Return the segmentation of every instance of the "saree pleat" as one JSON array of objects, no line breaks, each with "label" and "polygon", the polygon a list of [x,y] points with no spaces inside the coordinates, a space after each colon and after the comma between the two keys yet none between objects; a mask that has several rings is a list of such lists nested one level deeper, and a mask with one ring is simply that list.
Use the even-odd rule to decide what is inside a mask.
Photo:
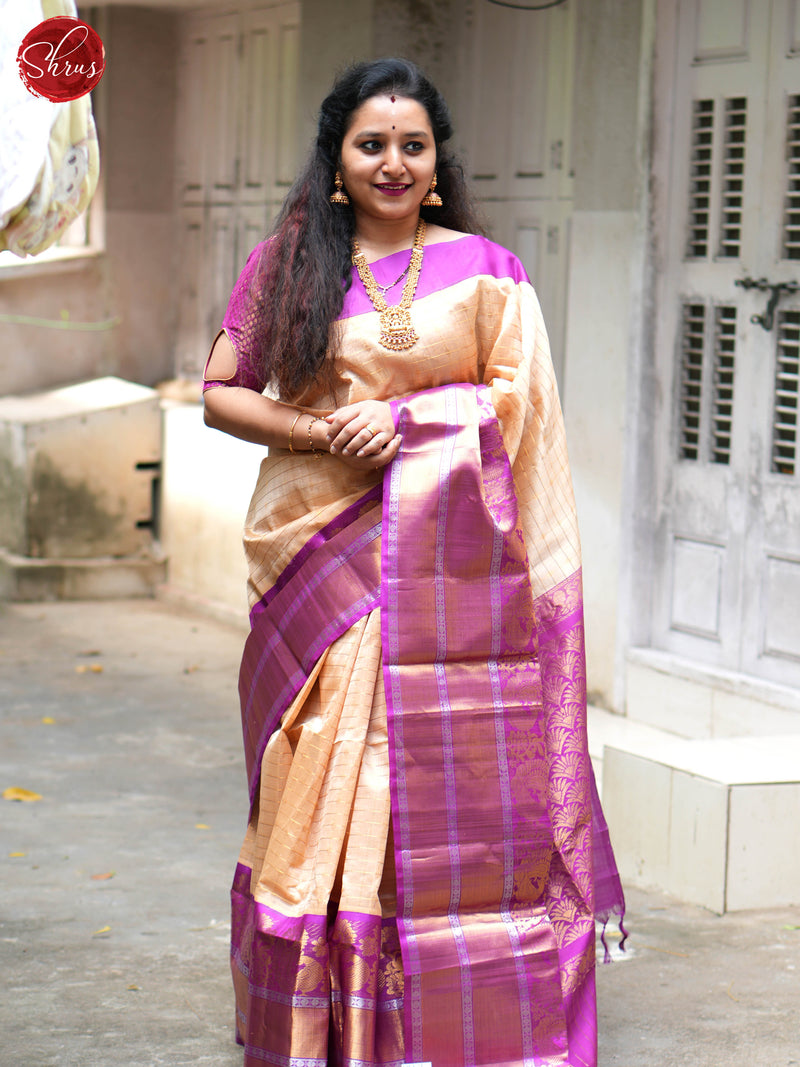
[{"label": "saree pleat", "polygon": [[[596,1067],[595,918],[623,912],[623,898],[588,758],[580,553],[561,414],[539,305],[513,257],[479,238],[459,240],[461,260],[431,247],[413,309],[420,334],[431,340],[421,356],[376,352],[375,316],[354,287],[345,298],[340,386],[333,397],[302,397],[303,409],[319,413],[368,396],[391,400],[404,445],[380,483],[328,459],[277,453],[265,461],[246,524],[253,615],[239,682],[252,810],[233,888],[232,960],[239,1036],[246,1064],[385,1066],[424,1061],[442,1067],[512,1064]],[[396,271],[396,256],[372,265],[379,283]]]},{"label": "saree pleat", "polygon": [[239,1036],[245,1046],[245,1062],[327,1063],[330,1029],[336,1039],[332,1046],[342,1063],[402,1063],[402,969],[391,903],[393,892],[385,861],[389,833],[388,750],[385,702],[380,678],[379,612],[364,616],[328,649],[320,666],[266,742],[259,761],[258,789],[234,887],[233,966]]}]

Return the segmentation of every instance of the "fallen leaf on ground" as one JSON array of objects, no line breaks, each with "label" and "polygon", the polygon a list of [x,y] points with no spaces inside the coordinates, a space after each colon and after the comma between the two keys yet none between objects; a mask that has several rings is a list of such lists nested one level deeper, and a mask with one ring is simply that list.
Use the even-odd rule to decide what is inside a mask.
[{"label": "fallen leaf on ground", "polygon": [[127,988],[128,990],[133,991],[139,991],[140,989],[139,985],[134,984],[130,984]]},{"label": "fallen leaf on ground", "polygon": [[197,672],[200,668],[196,665],[191,665],[193,666],[188,666],[183,668],[183,673],[188,675],[189,674]]},{"label": "fallen leaf on ground", "polygon": [[49,725],[54,725],[56,720],[50,716],[46,716],[41,719],[42,724]]},{"label": "fallen leaf on ground", "polygon": [[104,668],[101,664],[80,664],[75,667],[75,672],[81,674],[89,672],[94,673],[102,673]]},{"label": "fallen leaf on ground", "polygon": [[20,858],[25,857],[28,853],[21,851],[14,852],[9,852],[9,858]]},{"label": "fallen leaf on ground", "polygon": [[96,649],[88,649],[82,651],[77,654],[79,655],[89,657],[93,657],[98,656],[102,654],[100,650]]},{"label": "fallen leaf on ground", "polygon": [[91,936],[94,936],[104,934],[111,931],[111,926],[106,926],[94,931]]},{"label": "fallen leaf on ground", "polygon": [[15,801],[32,802],[41,800],[43,796],[33,791],[19,787],[10,787],[5,789],[2,795],[4,799]]},{"label": "fallen leaf on ground", "polygon": [[211,827],[207,824],[203,823],[196,823],[194,828],[201,830],[209,830],[210,828]]},{"label": "fallen leaf on ground", "polygon": [[113,871],[91,875],[91,880],[98,880],[98,881],[111,879],[115,876],[115,872]]}]

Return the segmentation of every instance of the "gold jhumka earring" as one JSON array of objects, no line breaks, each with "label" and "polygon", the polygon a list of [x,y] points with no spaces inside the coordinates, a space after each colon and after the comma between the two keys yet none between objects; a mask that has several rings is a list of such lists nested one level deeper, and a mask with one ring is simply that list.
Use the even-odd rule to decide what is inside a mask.
[{"label": "gold jhumka earring", "polygon": [[335,192],[329,197],[331,204],[342,205],[347,205],[351,202],[346,192],[343,192],[343,181],[339,170],[337,169],[334,180],[335,188]]},{"label": "gold jhumka earring", "polygon": [[443,203],[441,196],[435,191],[437,183],[437,175],[435,171],[432,179],[429,191],[428,192],[421,202],[421,206],[442,207]]}]

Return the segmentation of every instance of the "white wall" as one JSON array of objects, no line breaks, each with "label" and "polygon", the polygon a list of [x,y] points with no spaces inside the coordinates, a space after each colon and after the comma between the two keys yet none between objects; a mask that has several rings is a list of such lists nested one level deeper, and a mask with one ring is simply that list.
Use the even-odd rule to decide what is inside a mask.
[{"label": "white wall", "polygon": [[571,223],[563,401],[583,547],[589,698],[603,706],[624,711],[624,657],[633,623],[628,591],[631,581],[633,525],[631,498],[640,440],[640,383],[649,345],[645,321],[648,255],[647,195],[650,164],[649,150],[650,98],[655,0],[580,0],[577,19],[574,137],[575,200]]},{"label": "white wall", "polygon": [[187,596],[208,610],[244,623],[247,617],[247,571],[242,544],[242,531],[248,506],[265,448],[239,440],[204,426],[202,405],[166,402],[164,410],[164,477],[162,487],[161,535],[163,548],[168,558],[168,594]]},{"label": "white wall", "polygon": [[586,605],[587,678],[591,699],[602,706],[613,706],[618,618],[618,593],[622,564],[621,519],[626,443],[627,358],[630,313],[629,270],[636,238],[635,220],[631,212],[619,211],[577,212],[572,218],[565,382],[564,388],[567,435],[581,532]]}]

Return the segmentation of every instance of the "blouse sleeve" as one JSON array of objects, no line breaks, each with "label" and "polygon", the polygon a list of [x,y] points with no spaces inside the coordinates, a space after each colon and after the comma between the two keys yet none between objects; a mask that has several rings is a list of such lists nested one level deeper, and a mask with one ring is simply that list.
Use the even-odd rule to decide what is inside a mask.
[{"label": "blouse sleeve", "polygon": [[232,291],[220,329],[211,346],[211,352],[221,333],[227,333],[236,357],[236,368],[232,376],[226,379],[208,377],[208,367],[211,355],[207,358],[203,375],[203,390],[219,386],[235,386],[249,389],[262,393],[266,385],[256,343],[259,317],[256,301],[255,284],[260,260],[266,242],[261,242],[251,253]]}]

